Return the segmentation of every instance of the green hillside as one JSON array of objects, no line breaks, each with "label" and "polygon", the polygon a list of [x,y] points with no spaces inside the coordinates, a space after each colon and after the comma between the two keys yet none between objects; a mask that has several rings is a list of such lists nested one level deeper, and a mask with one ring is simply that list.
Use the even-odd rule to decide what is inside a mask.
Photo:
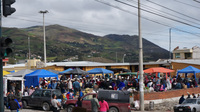
[{"label": "green hillside", "polygon": [[[46,27],[46,33],[47,53],[47,57],[48,61],[62,61],[69,58],[73,60],[81,60],[79,61],[86,60],[92,61],[109,62],[116,62],[116,53],[117,55],[117,61],[122,62],[123,55],[126,53],[125,62],[138,62],[138,36],[121,35],[117,35],[113,34],[102,37],[78,31],[79,30],[72,29],[58,25],[51,25]],[[28,37],[30,37],[31,58],[43,57],[43,30],[42,26],[35,26],[21,29],[17,28],[3,28],[2,33],[3,31],[3,36],[7,36],[13,39],[13,45],[12,43],[13,52],[10,58],[23,59],[27,59],[28,51]],[[160,58],[168,58],[168,51],[152,43],[145,39],[143,39],[144,57],[144,61],[154,61]]]}]

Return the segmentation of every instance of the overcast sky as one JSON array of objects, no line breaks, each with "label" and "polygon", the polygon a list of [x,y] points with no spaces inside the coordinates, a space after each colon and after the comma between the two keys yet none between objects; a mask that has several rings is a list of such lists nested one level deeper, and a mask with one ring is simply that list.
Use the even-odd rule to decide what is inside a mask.
[{"label": "overcast sky", "polygon": [[[39,25],[42,25],[42,14],[38,13],[41,10],[48,10],[49,14],[45,14],[45,19],[46,25],[58,24],[67,27],[102,36],[109,34],[121,34],[138,35],[138,24],[137,9],[133,7],[137,7],[137,0],[122,0],[120,1],[132,5],[132,7],[125,5],[114,0],[99,0],[115,7],[113,7],[103,4],[94,0],[17,0],[12,6],[16,8],[16,12],[10,16],[3,18],[2,27],[16,27],[21,28]],[[142,27],[142,37],[168,50],[169,48],[169,29],[172,28],[171,32],[172,42],[172,49],[179,45],[181,48],[186,47],[190,48],[194,46],[200,46],[200,28],[200,1],[199,3],[192,0],[141,0],[141,8],[147,11],[153,12],[154,14],[152,14],[141,10],[142,21],[141,19]],[[179,31],[175,28],[189,32],[189,33],[186,33]],[[168,17],[169,19],[164,18],[160,16]],[[166,7],[161,7],[157,5],[165,6]],[[156,13],[161,16],[155,15]],[[190,33],[195,33],[195,35],[191,34]],[[169,8],[170,10],[166,9]]]}]

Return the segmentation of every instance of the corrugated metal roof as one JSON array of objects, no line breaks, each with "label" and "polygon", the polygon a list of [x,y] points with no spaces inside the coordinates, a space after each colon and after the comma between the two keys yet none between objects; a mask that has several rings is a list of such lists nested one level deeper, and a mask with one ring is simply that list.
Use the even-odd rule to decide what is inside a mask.
[{"label": "corrugated metal roof", "polygon": [[172,62],[181,63],[191,64],[200,65],[200,59],[186,59],[188,60],[184,59],[186,60],[172,60]]},{"label": "corrugated metal roof", "polygon": [[[73,62],[54,62],[46,63],[47,66],[55,66],[53,65],[57,66],[72,67],[78,67],[93,66],[124,66],[135,65],[139,65],[139,63],[102,63],[98,62],[82,61],[75,61]],[[142,64],[146,65],[161,64],[166,64],[167,62],[168,61],[164,61],[160,62],[145,62]],[[15,64],[17,65],[12,65],[4,66],[4,68],[8,68],[21,67],[25,67],[25,64]]]}]

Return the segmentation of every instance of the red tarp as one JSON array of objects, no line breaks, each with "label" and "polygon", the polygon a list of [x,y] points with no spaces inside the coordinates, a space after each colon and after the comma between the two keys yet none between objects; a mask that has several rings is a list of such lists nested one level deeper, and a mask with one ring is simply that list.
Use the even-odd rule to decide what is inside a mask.
[{"label": "red tarp", "polygon": [[174,72],[174,70],[169,69],[161,67],[153,67],[155,68],[151,68],[144,70],[144,73],[167,73]]},{"label": "red tarp", "polygon": [[[151,73],[149,74],[154,73],[156,73],[156,77],[157,77],[157,73],[167,73],[165,74],[170,73],[175,71],[173,70],[161,67],[153,67],[155,68],[151,68],[144,70],[144,73]],[[166,77],[167,79],[167,74]]]}]

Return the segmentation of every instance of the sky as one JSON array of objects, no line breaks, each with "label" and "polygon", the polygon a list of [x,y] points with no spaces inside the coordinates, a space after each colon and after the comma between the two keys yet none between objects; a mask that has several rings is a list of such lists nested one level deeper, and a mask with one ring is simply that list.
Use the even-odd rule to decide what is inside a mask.
[{"label": "sky", "polygon": [[[117,0],[119,1],[111,0],[16,0],[16,2],[12,5],[17,11],[10,16],[2,18],[2,27],[11,27],[24,28],[38,25],[43,26],[43,16],[38,12],[41,11],[48,10],[49,13],[45,14],[45,25],[50,25],[57,24],[89,33],[97,35],[102,36],[110,34],[131,35],[138,35],[138,19],[137,12],[138,14],[137,4],[138,0]],[[171,50],[178,46],[181,48],[185,47],[190,48],[194,46],[200,46],[200,2],[192,0],[140,0],[141,4],[141,33],[142,37],[150,41],[163,48],[169,50],[169,40],[170,34],[169,32],[171,28]]]}]

